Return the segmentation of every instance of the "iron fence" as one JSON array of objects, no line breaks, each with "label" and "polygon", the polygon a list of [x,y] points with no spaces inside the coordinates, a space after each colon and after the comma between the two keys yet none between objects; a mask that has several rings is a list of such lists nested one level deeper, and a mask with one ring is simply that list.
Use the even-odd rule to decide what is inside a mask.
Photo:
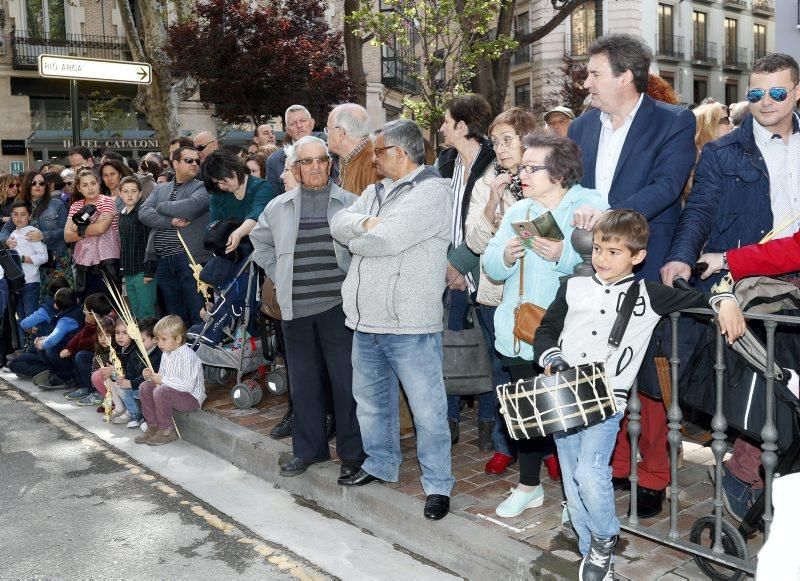
[{"label": "iron fence", "polygon": [[131,54],[125,39],[120,37],[92,35],[81,35],[67,34],[62,37],[53,37],[46,34],[40,34],[25,30],[12,30],[10,38],[12,53],[12,66],[16,69],[36,69],[39,55],[46,54],[115,60],[132,60]]}]

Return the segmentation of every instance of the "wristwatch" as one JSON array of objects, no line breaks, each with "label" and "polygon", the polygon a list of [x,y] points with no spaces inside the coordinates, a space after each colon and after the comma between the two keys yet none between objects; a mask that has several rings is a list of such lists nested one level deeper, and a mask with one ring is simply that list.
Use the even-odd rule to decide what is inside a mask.
[{"label": "wristwatch", "polygon": [[727,256],[727,252],[723,252],[722,255],[722,268],[725,270],[729,270],[729,268]]}]

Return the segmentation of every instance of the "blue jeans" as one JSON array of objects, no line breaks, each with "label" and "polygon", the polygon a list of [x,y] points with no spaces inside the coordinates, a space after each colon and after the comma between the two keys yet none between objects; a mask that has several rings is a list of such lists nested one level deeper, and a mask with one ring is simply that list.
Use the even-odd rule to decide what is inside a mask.
[{"label": "blue jeans", "polygon": [[94,355],[91,351],[83,350],[76,353],[73,358],[73,371],[78,388],[84,388],[92,392],[94,388],[91,382],[92,366]]},{"label": "blue jeans", "polygon": [[158,287],[162,292],[166,307],[167,313],[180,316],[188,326],[202,323],[199,312],[205,307],[205,301],[197,291],[196,282],[192,273],[188,258],[185,253],[159,258],[156,273],[156,279]]},{"label": "blue jeans", "polygon": [[[495,388],[499,385],[507,383],[511,380],[509,373],[503,365],[499,355],[494,347],[496,337],[495,336],[494,317],[497,307],[478,304],[478,311],[479,320],[489,352],[492,371],[493,388],[491,393],[494,397],[493,404],[495,422],[492,437],[495,451],[510,456],[514,455],[513,442],[508,433],[504,418],[501,416]],[[484,404],[481,399],[480,404]]]},{"label": "blue jeans", "polygon": [[128,388],[117,388],[117,392],[125,408],[128,412],[131,420],[138,420],[142,418],[141,411],[138,403],[137,403],[135,395],[138,395],[138,389]]},{"label": "blue jeans", "polygon": [[355,332],[352,351],[353,393],[357,403],[357,413],[366,459],[361,467],[368,473],[382,480],[396,482],[402,458],[399,435],[399,380],[403,386],[412,412],[417,433],[417,454],[422,473],[421,483],[426,494],[450,495],[454,482],[451,472],[450,435],[447,419],[447,404],[442,372],[442,333],[404,335],[374,334]]},{"label": "blue jeans", "polygon": [[[36,282],[34,283],[26,283],[22,289],[18,292],[17,312],[18,320],[21,321],[26,317],[34,313],[39,305],[40,283]],[[25,332],[20,325],[18,327],[19,331],[20,343],[23,344],[26,337]]]},{"label": "blue jeans", "polygon": [[555,434],[554,437],[558,453],[564,489],[572,524],[579,537],[579,548],[582,555],[586,555],[589,550],[592,536],[608,538],[619,534],[620,524],[616,514],[615,498],[611,481],[612,473],[610,461],[623,413],[619,412],[603,421],[590,427],[573,432]]},{"label": "blue jeans", "polygon": [[44,363],[48,370],[59,378],[65,381],[70,381],[75,379],[73,371],[73,360],[69,358],[60,358],[59,352],[64,349],[63,344],[58,346],[39,351],[39,356]]}]

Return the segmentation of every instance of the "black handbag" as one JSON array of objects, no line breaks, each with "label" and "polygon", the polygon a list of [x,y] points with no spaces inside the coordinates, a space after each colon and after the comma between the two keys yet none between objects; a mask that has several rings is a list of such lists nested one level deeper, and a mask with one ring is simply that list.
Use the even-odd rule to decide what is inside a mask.
[{"label": "black handbag", "polygon": [[8,283],[9,291],[19,291],[24,287],[25,283],[24,273],[21,266],[21,260],[18,253],[5,248],[0,250],[0,266],[3,269],[4,277]]},{"label": "black handbag", "polygon": [[[447,395],[470,395],[484,393],[493,390],[492,367],[483,333],[479,325],[476,304],[469,298],[464,329],[457,331],[450,330],[445,323],[442,342],[443,352],[443,375]],[[444,322],[448,322],[450,306],[450,293],[449,291],[445,303]]]}]

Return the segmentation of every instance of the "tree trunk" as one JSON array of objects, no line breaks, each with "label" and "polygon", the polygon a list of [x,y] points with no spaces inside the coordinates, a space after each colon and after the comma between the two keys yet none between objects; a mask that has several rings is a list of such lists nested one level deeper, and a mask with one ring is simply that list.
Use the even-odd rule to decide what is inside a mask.
[{"label": "tree trunk", "polygon": [[344,10],[345,14],[343,40],[348,71],[351,77],[357,97],[357,101],[361,106],[366,106],[366,92],[367,86],[366,75],[363,65],[363,50],[364,40],[357,36],[354,32],[354,25],[349,22],[349,16],[359,9],[360,0],[344,0]]},{"label": "tree trunk", "polygon": [[149,124],[155,131],[163,152],[167,152],[169,140],[179,134],[178,109],[181,102],[193,92],[193,84],[188,78],[173,84],[170,61],[163,49],[166,42],[166,28],[165,7],[162,3],[146,0],[139,3],[138,7],[141,20],[141,30],[137,30],[129,0],[116,0],[123,18],[123,23],[128,43],[134,59],[151,63],[152,69],[152,80],[150,85],[139,85],[137,98],[133,101],[136,109],[144,114]]}]

